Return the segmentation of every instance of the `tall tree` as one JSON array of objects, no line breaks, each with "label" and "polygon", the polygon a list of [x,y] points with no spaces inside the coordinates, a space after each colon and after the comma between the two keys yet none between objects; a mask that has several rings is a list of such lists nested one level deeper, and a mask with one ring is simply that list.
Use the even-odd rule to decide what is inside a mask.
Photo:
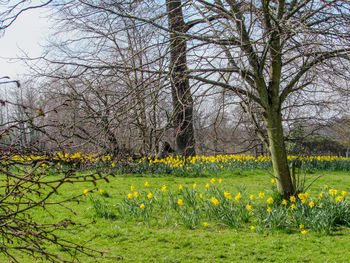
[{"label": "tall tree", "polygon": [[195,155],[195,144],[193,122],[193,102],[188,75],[187,70],[187,47],[186,38],[176,33],[185,33],[186,29],[186,25],[183,17],[181,0],[166,0],[167,9],[168,23],[170,34],[170,64],[169,66],[170,70],[173,108],[176,148],[177,153],[181,155],[188,156]]},{"label": "tall tree", "polygon": [[[191,4],[207,23],[186,36],[217,48],[216,57],[211,62],[192,72],[191,77],[208,84],[219,86],[233,91],[242,98],[242,104],[250,116],[252,123],[256,124],[257,114],[263,117],[264,127],[256,125],[256,129],[262,140],[269,148],[279,191],[286,195],[294,194],[296,190],[291,179],[285,147],[283,125],[283,105],[294,93],[311,92],[315,96],[319,93],[332,91],[330,86],[325,86],[318,74],[330,68],[334,71],[343,70],[348,71],[344,65],[349,62],[350,46],[350,35],[348,30],[350,22],[350,2],[341,0],[335,1],[313,1],[309,0],[297,1],[242,0],[208,1],[200,0]],[[226,72],[230,73],[230,80],[224,79],[217,72],[222,74]],[[211,21],[207,18],[216,14],[220,19]],[[255,114],[250,110],[257,106],[261,109]],[[262,128],[266,129],[267,137],[263,136]],[[198,72],[206,73],[201,77]]]}]

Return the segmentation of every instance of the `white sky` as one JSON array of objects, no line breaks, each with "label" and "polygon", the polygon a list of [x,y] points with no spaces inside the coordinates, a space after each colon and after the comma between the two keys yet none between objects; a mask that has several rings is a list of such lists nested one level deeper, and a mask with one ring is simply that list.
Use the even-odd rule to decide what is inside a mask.
[{"label": "white sky", "polygon": [[21,79],[21,76],[26,70],[23,64],[14,58],[23,55],[23,51],[32,57],[35,57],[41,55],[41,45],[45,44],[45,39],[49,33],[49,23],[45,17],[45,9],[34,9],[22,14],[5,32],[4,36],[0,37],[0,77],[4,76],[8,76],[12,79]]}]

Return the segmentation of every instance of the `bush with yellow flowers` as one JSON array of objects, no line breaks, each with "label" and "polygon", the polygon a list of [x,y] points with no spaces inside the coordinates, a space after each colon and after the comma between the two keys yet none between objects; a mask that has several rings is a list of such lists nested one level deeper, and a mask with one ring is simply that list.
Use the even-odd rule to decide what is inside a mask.
[{"label": "bush with yellow flowers", "polygon": [[144,189],[137,189],[132,185],[123,200],[111,207],[104,203],[102,195],[91,199],[96,217],[112,218],[123,218],[127,220],[145,221],[150,225],[163,223],[167,224],[182,225],[186,228],[192,229],[207,225],[223,225],[237,229],[242,228],[249,228],[260,233],[267,231],[281,230],[296,231],[305,233],[312,232],[328,234],[339,226],[350,227],[350,204],[347,198],[348,192],[334,189],[327,186],[316,196],[311,196],[307,191],[296,195],[285,198],[269,192],[247,193],[245,189],[241,187],[234,192],[228,192],[222,180],[213,178],[208,183],[201,185],[194,184],[190,186],[180,185],[175,190],[165,185],[157,189],[152,188],[146,181]]}]

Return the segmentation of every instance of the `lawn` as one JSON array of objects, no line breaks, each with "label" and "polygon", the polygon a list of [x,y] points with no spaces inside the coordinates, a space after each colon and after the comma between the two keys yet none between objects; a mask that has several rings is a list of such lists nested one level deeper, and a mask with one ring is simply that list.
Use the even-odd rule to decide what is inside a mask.
[{"label": "lawn", "polygon": [[[80,228],[72,229],[62,232],[61,236],[71,241],[84,243],[88,241],[87,246],[94,249],[105,252],[104,256],[95,259],[84,256],[80,258],[81,262],[230,262],[349,262],[350,228],[339,227],[327,235],[309,231],[304,235],[296,228],[285,230],[266,230],[262,234],[250,229],[250,222],[237,229],[221,224],[214,220],[210,220],[207,227],[201,223],[190,229],[170,214],[168,219],[163,213],[153,215],[153,219],[148,222],[142,218],[124,217],[117,213],[114,217],[108,219],[97,216],[91,198],[99,198],[112,209],[116,209],[116,205],[127,199],[127,195],[131,192],[130,187],[134,186],[133,192],[138,191],[140,195],[150,192],[160,195],[162,186],[167,186],[167,191],[178,191],[179,184],[191,190],[196,183],[198,192],[206,192],[205,184],[210,183],[211,177],[184,178],[167,175],[119,175],[110,179],[110,183],[99,182],[97,187],[86,183],[71,185],[65,185],[59,192],[60,197],[69,197],[83,193],[85,189],[94,191],[80,197],[80,204],[74,203],[69,204],[76,214],[59,207],[51,207],[50,212],[54,215],[55,219],[40,209],[33,211],[33,216],[43,222],[49,222],[69,218],[82,224],[92,223]],[[264,192],[267,197],[273,194],[270,173],[263,170],[250,171],[246,170],[238,170],[229,173],[225,172],[216,174],[214,184],[235,196],[241,189],[245,188],[247,193],[257,196],[260,192]],[[317,172],[307,175],[307,182],[311,182],[320,176],[312,185],[308,191],[311,195],[316,197],[320,191],[326,184],[335,189],[350,191],[350,174],[346,172]],[[21,255],[17,255],[18,262],[36,262],[31,258]],[[99,189],[109,196],[101,197]],[[6,258],[0,257],[0,262],[7,262]],[[222,178],[222,184],[218,183],[218,178]],[[149,187],[145,187],[145,182],[149,183]],[[55,251],[54,247],[47,248]]]}]

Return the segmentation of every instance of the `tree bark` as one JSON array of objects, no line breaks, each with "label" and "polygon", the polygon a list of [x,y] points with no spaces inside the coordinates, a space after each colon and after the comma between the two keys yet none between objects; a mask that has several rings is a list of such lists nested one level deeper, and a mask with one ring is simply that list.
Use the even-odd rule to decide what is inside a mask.
[{"label": "tree bark", "polygon": [[289,196],[295,194],[295,187],[292,182],[289,168],[288,164],[283,132],[281,110],[272,110],[266,113],[265,120],[267,130],[269,142],[269,148],[275,177],[277,185],[278,192],[282,193],[285,196]]},{"label": "tree bark", "polygon": [[187,45],[186,40],[175,32],[185,32],[185,24],[182,11],[181,0],[166,0],[169,30],[171,31],[170,36],[170,71],[172,94],[174,117],[175,139],[175,149],[177,154],[185,156],[195,155],[195,144],[193,122],[193,99],[191,93],[188,75],[187,74],[187,59],[186,61]]}]

